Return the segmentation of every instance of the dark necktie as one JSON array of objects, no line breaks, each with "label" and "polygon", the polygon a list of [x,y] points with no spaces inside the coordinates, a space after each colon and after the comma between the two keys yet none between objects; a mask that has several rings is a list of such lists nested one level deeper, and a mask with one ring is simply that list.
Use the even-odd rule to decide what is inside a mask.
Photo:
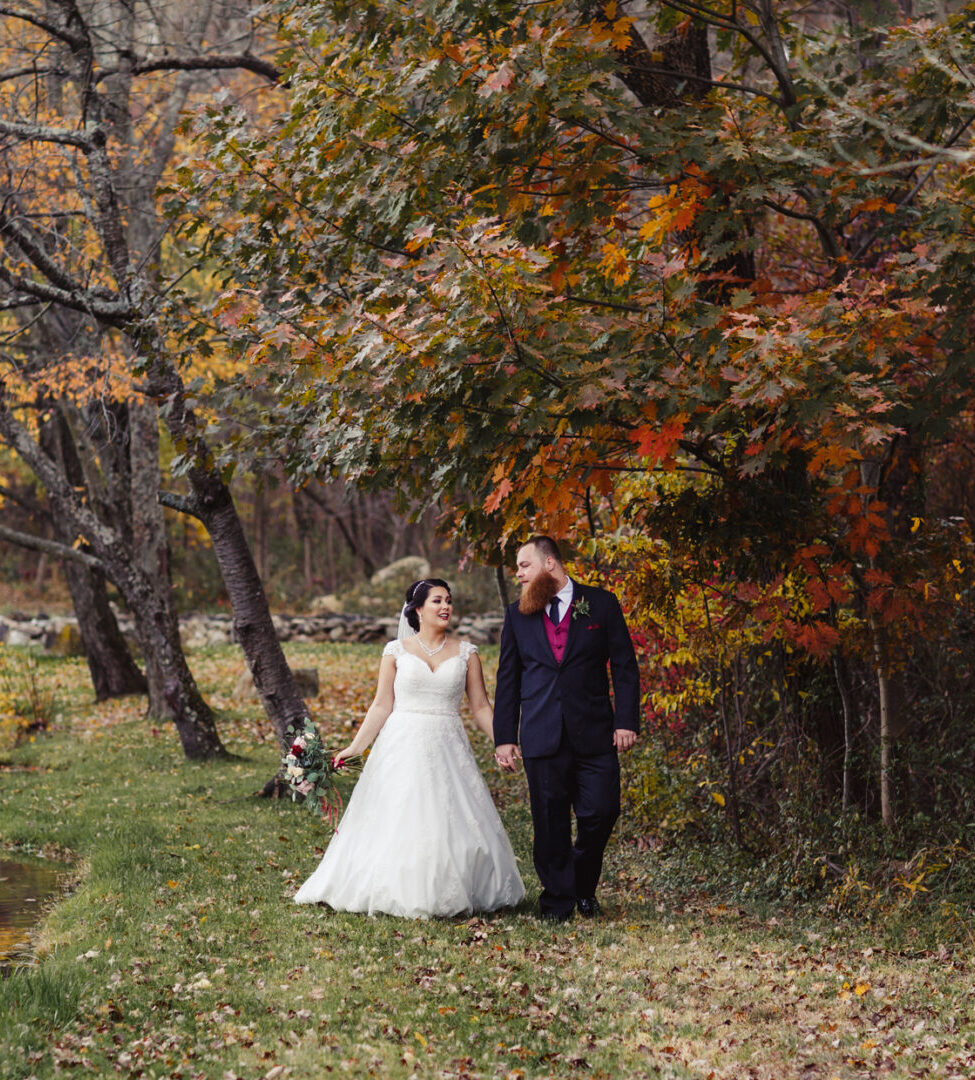
[{"label": "dark necktie", "polygon": [[559,609],[560,601],[558,595],[552,598],[550,604],[549,613],[551,621],[555,626],[559,626]]}]

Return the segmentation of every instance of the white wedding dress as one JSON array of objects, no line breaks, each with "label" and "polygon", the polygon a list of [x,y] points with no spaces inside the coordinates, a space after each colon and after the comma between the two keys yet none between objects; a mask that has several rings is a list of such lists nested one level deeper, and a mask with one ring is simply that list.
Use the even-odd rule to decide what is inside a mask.
[{"label": "white wedding dress", "polygon": [[387,914],[409,917],[449,916],[518,904],[525,892],[508,838],[474,758],[458,709],[465,689],[468,659],[477,647],[462,642],[459,655],[441,662],[435,670],[396,640],[386,646],[383,654],[395,656],[394,707],[374,743],[338,828],[317,869],[295,894],[295,903],[325,902],[336,910]]}]

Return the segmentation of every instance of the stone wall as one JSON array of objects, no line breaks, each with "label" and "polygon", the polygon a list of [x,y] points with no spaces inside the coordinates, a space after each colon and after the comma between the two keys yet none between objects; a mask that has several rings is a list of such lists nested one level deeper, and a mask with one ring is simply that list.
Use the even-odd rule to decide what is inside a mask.
[{"label": "stone wall", "polygon": [[[321,614],[317,615],[274,615],[273,620],[280,641],[382,643],[396,636],[398,618],[380,618],[351,614]],[[0,642],[15,646],[39,645],[54,653],[75,654],[80,652],[80,637],[73,617],[14,613],[8,616],[0,615]],[[181,635],[185,648],[192,649],[235,642],[230,614],[213,614],[192,614],[180,618]],[[455,628],[456,635],[478,644],[496,643],[499,639],[503,617],[494,614],[464,616]],[[134,641],[134,628],[130,619],[120,613],[119,624],[126,637]]]}]

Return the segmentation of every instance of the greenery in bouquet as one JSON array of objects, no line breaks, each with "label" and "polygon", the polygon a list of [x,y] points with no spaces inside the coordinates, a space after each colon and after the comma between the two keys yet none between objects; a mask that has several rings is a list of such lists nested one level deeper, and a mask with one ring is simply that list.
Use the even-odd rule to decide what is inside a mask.
[{"label": "greenery in bouquet", "polygon": [[332,752],[325,747],[314,725],[307,718],[298,725],[290,725],[287,731],[291,746],[282,759],[285,780],[289,787],[294,801],[301,800],[310,811],[321,814],[336,825],[343,803],[342,796],[336,782],[336,776],[340,771],[347,775],[355,771],[357,767],[346,761],[335,763]]}]

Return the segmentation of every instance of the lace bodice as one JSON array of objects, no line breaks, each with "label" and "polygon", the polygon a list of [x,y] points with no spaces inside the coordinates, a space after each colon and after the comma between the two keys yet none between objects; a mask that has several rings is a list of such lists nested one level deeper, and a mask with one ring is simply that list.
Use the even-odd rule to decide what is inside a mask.
[{"label": "lace bodice", "polygon": [[443,661],[434,669],[423,659],[406,650],[401,640],[389,641],[382,654],[396,658],[396,673],[394,683],[394,707],[397,711],[435,715],[456,715],[465,689],[468,658],[478,650],[470,642],[460,642],[460,654]]}]

